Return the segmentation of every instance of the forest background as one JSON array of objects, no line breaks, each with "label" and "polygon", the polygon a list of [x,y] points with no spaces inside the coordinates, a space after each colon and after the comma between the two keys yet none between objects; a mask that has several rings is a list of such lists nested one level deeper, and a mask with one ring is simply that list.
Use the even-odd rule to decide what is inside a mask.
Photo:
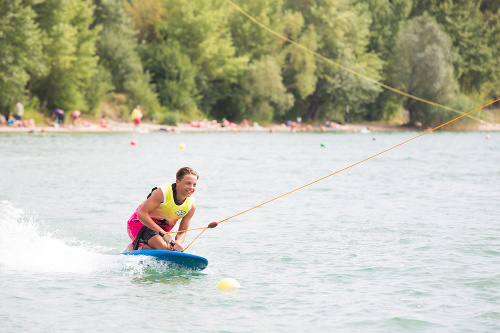
[{"label": "forest background", "polygon": [[[500,0],[235,0],[234,3],[263,24],[287,38],[275,36],[248,19],[230,1],[220,0],[0,0],[0,112],[5,115],[13,109],[17,100],[22,101],[29,116],[42,123],[56,107],[67,111],[80,110],[86,117],[99,117],[102,113],[112,118],[127,120],[133,107],[140,103],[147,121],[170,125],[195,119],[226,119],[236,122],[245,119],[265,124],[301,117],[304,122],[344,121],[346,107],[353,121],[400,121],[406,113],[405,122],[433,126],[457,116],[450,111],[403,96],[321,59],[289,42],[292,40],[337,63],[374,80],[412,95],[466,112],[500,97]],[[481,117],[488,119],[487,111]]]}]

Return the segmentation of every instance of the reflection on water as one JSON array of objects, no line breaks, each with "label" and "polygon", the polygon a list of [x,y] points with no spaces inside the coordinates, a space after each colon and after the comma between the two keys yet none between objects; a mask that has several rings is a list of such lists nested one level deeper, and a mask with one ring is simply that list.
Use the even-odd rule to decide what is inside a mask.
[{"label": "reflection on water", "polygon": [[146,283],[187,284],[194,278],[207,275],[206,274],[189,269],[186,268],[173,263],[166,262],[153,259],[146,259],[139,262],[141,268],[141,272],[134,271],[137,276],[133,278],[132,282],[141,284]]},{"label": "reflection on water", "polygon": [[143,284],[146,283],[158,283],[171,284],[173,285],[178,284],[182,284],[187,285],[195,278],[201,277],[207,274],[202,273],[191,271],[193,272],[184,272],[180,270],[175,268],[171,268],[167,270],[159,272],[153,269],[147,268],[142,272],[140,277],[135,277],[131,280],[135,283]]}]

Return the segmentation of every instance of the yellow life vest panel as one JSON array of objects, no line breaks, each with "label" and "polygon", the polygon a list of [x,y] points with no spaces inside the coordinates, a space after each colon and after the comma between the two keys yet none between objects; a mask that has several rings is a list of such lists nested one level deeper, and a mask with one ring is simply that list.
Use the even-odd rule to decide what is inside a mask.
[{"label": "yellow life vest panel", "polygon": [[179,205],[175,204],[174,194],[172,186],[173,184],[168,183],[160,186],[160,188],[164,195],[164,201],[149,215],[153,218],[159,219],[161,220],[166,219],[172,225],[171,223],[183,217],[188,213],[191,208],[194,198],[192,197],[187,197],[183,203]]},{"label": "yellow life vest panel", "polygon": [[141,119],[143,115],[141,111],[139,109],[135,108],[132,112],[131,115],[131,119],[135,120],[136,119]]}]

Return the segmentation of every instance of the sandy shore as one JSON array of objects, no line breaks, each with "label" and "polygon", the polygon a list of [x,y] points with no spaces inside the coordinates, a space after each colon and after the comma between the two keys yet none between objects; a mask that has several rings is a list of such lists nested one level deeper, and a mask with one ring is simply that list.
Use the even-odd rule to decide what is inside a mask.
[{"label": "sandy shore", "polygon": [[[424,128],[382,124],[352,124],[335,128],[331,127],[313,126],[298,128],[293,130],[284,124],[268,126],[264,127],[259,125],[243,127],[237,125],[228,127],[195,127],[188,124],[181,124],[177,126],[171,126],[145,123],[141,123],[139,130],[141,132],[170,132],[174,133],[179,132],[293,132],[359,132],[363,133],[378,132],[405,131],[424,131]],[[111,122],[109,128],[103,128],[96,124],[91,124],[88,126],[77,126],[68,125],[64,127],[55,127],[50,125],[33,127],[17,127],[1,125],[0,132],[7,133],[50,133],[54,132],[61,133],[110,133],[133,132],[135,129],[133,124],[129,123],[125,123]],[[475,131],[500,131],[500,124],[480,124]]]}]

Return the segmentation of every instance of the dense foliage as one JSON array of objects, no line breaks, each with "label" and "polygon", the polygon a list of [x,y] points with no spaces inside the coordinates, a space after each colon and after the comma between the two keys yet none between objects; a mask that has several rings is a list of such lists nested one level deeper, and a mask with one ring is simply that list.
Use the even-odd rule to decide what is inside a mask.
[{"label": "dense foliage", "polygon": [[342,122],[347,106],[353,120],[388,120],[401,114],[404,109],[409,111],[410,121],[431,125],[445,116],[446,111],[397,94],[315,56],[289,42],[288,38],[335,62],[367,77],[405,92],[434,102],[459,108],[472,100],[480,102],[500,97],[500,6],[497,0],[239,0],[234,2],[255,19],[286,38],[277,37],[251,21],[226,0],[8,0],[0,2],[0,112],[5,114],[12,110],[16,100],[22,100],[30,108],[50,114],[52,109],[79,110],[86,114],[96,115],[105,111],[102,105],[113,105],[118,111],[115,115],[126,118],[133,105],[141,104],[147,119],[168,123],[202,117],[238,121],[245,118],[266,123],[302,117],[305,121],[321,121],[325,119]]}]

